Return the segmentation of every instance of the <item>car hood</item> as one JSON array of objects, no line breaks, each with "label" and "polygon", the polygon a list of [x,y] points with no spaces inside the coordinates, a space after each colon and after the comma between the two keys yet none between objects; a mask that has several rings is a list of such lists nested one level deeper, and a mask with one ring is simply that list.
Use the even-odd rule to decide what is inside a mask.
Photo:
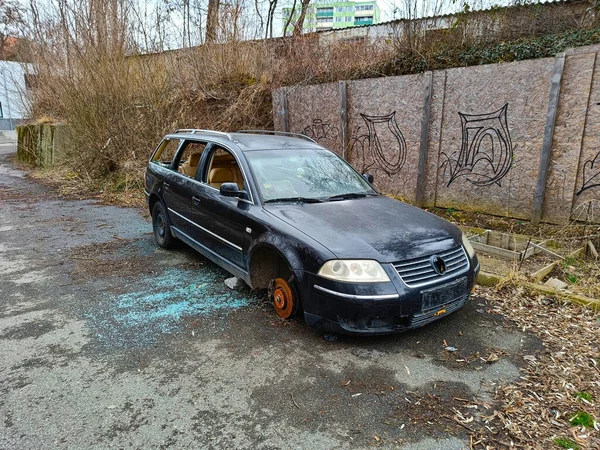
[{"label": "car hood", "polygon": [[320,203],[269,204],[264,206],[266,211],[322,244],[340,259],[373,259],[383,262],[395,262],[443,251],[457,246],[461,241],[461,231],[454,225],[432,214],[402,202],[380,195],[381,196]]}]

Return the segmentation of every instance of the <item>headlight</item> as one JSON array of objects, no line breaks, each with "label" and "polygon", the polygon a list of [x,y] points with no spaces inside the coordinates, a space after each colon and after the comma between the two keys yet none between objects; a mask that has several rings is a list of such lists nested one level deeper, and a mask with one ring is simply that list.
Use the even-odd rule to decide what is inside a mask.
[{"label": "headlight", "polygon": [[325,263],[318,272],[319,276],[337,281],[350,282],[389,282],[390,279],[379,263],[373,260],[332,260]]},{"label": "headlight", "polygon": [[475,256],[475,251],[471,243],[465,234],[463,232],[462,237],[462,242],[464,247],[468,254],[471,259]]}]

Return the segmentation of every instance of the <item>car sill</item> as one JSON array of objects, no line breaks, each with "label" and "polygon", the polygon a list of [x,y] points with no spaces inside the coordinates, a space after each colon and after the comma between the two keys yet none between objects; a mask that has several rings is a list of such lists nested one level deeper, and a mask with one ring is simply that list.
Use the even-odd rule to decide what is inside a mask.
[{"label": "car sill", "polygon": [[229,266],[233,268],[238,271],[246,277],[249,273],[243,269],[236,264],[224,258],[220,255],[208,248],[179,229],[175,226],[171,226],[171,230],[174,231],[175,236],[179,238],[184,238],[181,240],[187,241],[188,245],[193,244],[191,246],[196,248],[196,250],[226,270],[230,270],[224,266]]},{"label": "car sill", "polygon": [[348,294],[335,291],[331,290],[315,284],[314,287],[316,289],[329,294],[345,298],[359,300],[378,300],[395,299],[400,298],[398,294],[369,295],[360,295]]}]

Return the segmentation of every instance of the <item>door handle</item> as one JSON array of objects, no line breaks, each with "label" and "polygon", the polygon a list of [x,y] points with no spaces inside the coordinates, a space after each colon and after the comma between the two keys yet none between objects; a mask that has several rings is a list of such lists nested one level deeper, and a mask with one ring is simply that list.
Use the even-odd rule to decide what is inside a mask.
[{"label": "door handle", "polygon": [[170,186],[170,184],[166,182],[163,182],[164,189],[165,188],[169,188]]},{"label": "door handle", "polygon": [[199,205],[201,202],[201,198],[198,196],[193,196],[192,198],[193,202],[195,205]]}]

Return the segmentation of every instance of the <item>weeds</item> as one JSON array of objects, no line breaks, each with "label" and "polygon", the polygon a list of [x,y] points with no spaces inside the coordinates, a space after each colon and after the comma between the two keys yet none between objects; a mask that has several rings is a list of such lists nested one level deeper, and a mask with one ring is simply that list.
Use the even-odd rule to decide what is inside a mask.
[{"label": "weeds", "polygon": [[582,426],[590,429],[594,428],[594,424],[595,422],[594,418],[591,414],[582,411],[578,411],[575,415],[570,418],[569,421],[572,426]]},{"label": "weeds", "polygon": [[580,450],[581,447],[576,443],[570,439],[566,438],[557,438],[552,442],[558,446],[562,448],[573,450]]},{"label": "weeds", "polygon": [[589,403],[593,401],[593,396],[591,393],[587,392],[577,392],[575,397]]}]

